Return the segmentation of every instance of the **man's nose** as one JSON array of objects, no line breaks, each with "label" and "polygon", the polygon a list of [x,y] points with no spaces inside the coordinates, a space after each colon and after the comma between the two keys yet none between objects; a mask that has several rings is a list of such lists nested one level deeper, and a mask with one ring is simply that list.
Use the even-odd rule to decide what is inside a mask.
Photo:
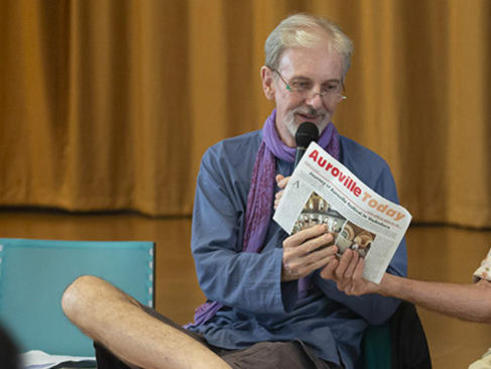
[{"label": "man's nose", "polygon": [[323,96],[318,92],[312,92],[309,97],[305,100],[306,104],[307,104],[317,110],[320,109],[322,109],[324,106]]}]

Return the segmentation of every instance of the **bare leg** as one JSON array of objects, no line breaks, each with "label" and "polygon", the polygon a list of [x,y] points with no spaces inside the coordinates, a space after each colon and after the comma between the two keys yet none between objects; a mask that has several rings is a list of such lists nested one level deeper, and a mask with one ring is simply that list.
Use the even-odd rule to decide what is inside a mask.
[{"label": "bare leg", "polygon": [[62,299],[62,308],[68,318],[83,332],[94,340],[102,344],[123,361],[146,369],[181,368],[202,369],[206,368],[221,369],[230,369],[229,365],[213,352],[203,345],[179,330],[166,324],[146,313],[135,300],[107,282],[99,278],[91,276],[82,276],[75,280],[66,290]]}]

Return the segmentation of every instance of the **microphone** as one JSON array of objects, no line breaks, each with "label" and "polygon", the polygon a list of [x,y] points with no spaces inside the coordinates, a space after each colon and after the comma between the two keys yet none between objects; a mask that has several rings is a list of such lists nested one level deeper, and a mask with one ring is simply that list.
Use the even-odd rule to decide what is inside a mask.
[{"label": "microphone", "polygon": [[307,148],[312,141],[317,141],[319,137],[319,132],[317,127],[314,123],[310,122],[304,122],[300,124],[295,135],[296,145],[297,145],[294,166],[295,168],[299,162],[304,154]]}]

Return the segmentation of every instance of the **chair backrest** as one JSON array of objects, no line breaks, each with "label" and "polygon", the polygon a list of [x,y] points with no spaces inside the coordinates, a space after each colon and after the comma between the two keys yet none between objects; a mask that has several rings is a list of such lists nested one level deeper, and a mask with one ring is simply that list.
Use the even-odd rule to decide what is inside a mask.
[{"label": "chair backrest", "polygon": [[94,275],[105,279],[145,305],[153,307],[154,256],[154,242],[124,241],[100,242],[96,241],[64,241],[21,239],[0,239],[0,324],[4,325],[17,343],[22,351],[41,350],[51,354],[81,356],[94,356],[92,342],[75,327],[63,314],[60,301],[65,288],[80,275]]},{"label": "chair backrest", "polygon": [[429,348],[424,330],[414,305],[406,301],[402,301],[394,314],[386,324],[378,326],[369,326],[365,333],[362,344],[362,356],[360,365],[357,366],[364,369],[393,369],[406,368],[431,369],[432,366]]}]

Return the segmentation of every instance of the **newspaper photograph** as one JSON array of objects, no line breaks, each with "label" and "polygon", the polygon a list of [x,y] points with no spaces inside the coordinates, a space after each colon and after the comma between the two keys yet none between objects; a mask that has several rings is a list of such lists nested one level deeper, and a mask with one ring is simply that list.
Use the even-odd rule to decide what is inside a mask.
[{"label": "newspaper photograph", "polygon": [[312,142],[294,171],[276,210],[273,219],[290,235],[317,224],[326,224],[329,232],[334,236],[334,243],[338,248],[338,257],[348,248],[356,251],[365,261],[364,278],[375,283],[379,283],[407,229],[411,220],[411,214],[403,207],[382,197],[366,185],[345,167],[314,142]]}]

